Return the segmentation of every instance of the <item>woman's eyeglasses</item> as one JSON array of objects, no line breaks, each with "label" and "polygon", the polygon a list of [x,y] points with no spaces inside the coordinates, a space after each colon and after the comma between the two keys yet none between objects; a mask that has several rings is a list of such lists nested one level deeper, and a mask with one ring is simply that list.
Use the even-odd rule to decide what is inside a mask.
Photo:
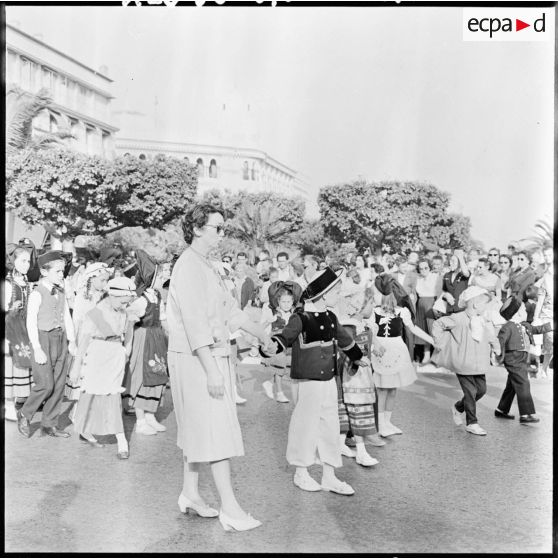
[{"label": "woman's eyeglasses", "polygon": [[224,229],[225,230],[223,225],[215,225],[207,224],[204,226],[215,228],[218,235],[219,234],[224,233]]}]

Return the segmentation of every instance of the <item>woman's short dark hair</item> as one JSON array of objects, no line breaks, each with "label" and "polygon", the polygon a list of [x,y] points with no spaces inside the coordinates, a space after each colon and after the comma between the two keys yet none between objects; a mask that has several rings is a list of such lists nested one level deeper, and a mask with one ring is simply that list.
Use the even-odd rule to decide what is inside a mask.
[{"label": "woman's short dark hair", "polygon": [[378,263],[373,263],[370,267],[374,270],[376,274],[380,274],[384,272],[385,270],[384,266]]},{"label": "woman's short dark hair", "polygon": [[512,263],[512,257],[510,255],[506,254],[501,254],[499,258],[503,258],[507,259],[509,264],[511,265]]},{"label": "woman's short dark hair", "polygon": [[217,213],[221,215],[224,219],[224,211],[222,207],[208,203],[200,203],[193,206],[186,212],[182,220],[182,228],[184,239],[187,244],[191,244],[194,237],[194,227],[201,228],[207,224],[210,215]]}]

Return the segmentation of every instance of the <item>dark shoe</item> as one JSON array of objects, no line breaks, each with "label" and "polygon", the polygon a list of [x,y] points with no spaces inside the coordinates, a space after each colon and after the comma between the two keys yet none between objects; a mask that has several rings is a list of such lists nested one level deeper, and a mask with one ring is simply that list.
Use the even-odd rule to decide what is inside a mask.
[{"label": "dark shoe", "polygon": [[70,433],[66,432],[55,427],[41,427],[41,432],[42,436],[48,436],[55,437],[68,438],[71,436]]},{"label": "dark shoe", "polygon": [[99,448],[104,448],[105,446],[104,444],[100,443],[95,439],[94,440],[90,440],[86,438],[80,434],[79,436],[79,440],[84,443],[91,445],[92,447]]},{"label": "dark shoe", "polygon": [[135,416],[136,414],[136,412],[134,408],[128,408],[124,410],[124,414],[130,416]]},{"label": "dark shoe", "polygon": [[506,413],[503,412],[498,409],[497,408],[494,412],[495,417],[499,418],[510,419],[514,419],[515,417],[516,416]]},{"label": "dark shoe", "polygon": [[527,423],[536,423],[540,422],[540,419],[539,418],[534,416],[535,415],[528,415],[524,417],[520,417],[520,423],[526,424]]},{"label": "dark shoe", "polygon": [[121,451],[117,453],[117,458],[121,460],[127,460],[129,457],[129,451]]},{"label": "dark shoe", "polygon": [[30,423],[28,419],[23,415],[22,415],[21,411],[17,411],[18,430],[24,437],[29,438],[31,434],[30,429]]}]

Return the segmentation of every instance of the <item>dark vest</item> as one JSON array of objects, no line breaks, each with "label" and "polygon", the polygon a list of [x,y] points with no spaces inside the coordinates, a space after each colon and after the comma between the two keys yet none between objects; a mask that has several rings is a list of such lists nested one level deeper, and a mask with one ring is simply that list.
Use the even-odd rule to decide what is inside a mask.
[{"label": "dark vest", "polygon": [[39,308],[37,319],[38,329],[44,331],[50,331],[56,328],[60,327],[64,329],[64,319],[65,297],[64,292],[58,292],[57,295],[52,295],[50,290],[45,287],[40,281],[36,287],[41,296],[41,304]]}]

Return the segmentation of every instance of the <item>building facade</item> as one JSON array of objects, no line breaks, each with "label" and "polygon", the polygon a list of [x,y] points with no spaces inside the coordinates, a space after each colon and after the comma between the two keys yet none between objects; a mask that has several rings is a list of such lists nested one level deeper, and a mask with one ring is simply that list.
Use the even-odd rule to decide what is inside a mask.
[{"label": "building facade", "polygon": [[[111,111],[111,104],[113,97],[110,91],[113,80],[106,75],[106,68],[96,70],[45,43],[40,36],[33,36],[10,24],[5,25],[6,50],[6,93],[9,100],[10,88],[14,85],[29,93],[36,93],[42,88],[48,89],[53,100],[32,122],[32,132],[34,136],[63,131],[68,132],[72,136],[63,140],[68,148],[90,155],[95,155],[106,158],[113,158],[115,154],[115,134],[118,129],[113,123]],[[6,242],[14,242],[23,237],[27,237],[40,246],[45,237],[44,227],[38,226],[29,226],[8,211],[6,217]]]},{"label": "building facade", "polygon": [[64,140],[70,149],[111,159],[115,155],[114,136],[118,128],[112,124],[111,103],[113,97],[110,91],[113,80],[106,76],[106,67],[96,70],[43,42],[40,36],[33,36],[10,24],[6,24],[6,90],[9,95],[10,86],[15,85],[27,92],[36,93],[42,88],[48,89],[54,101],[33,120],[33,133],[39,135],[46,132],[68,131],[74,137]]},{"label": "building facade", "polygon": [[197,165],[199,174],[198,193],[202,194],[210,189],[227,190],[234,192],[241,190],[252,192],[269,191],[288,196],[297,196],[303,198],[307,203],[309,187],[308,181],[296,171],[281,163],[264,152],[256,149],[174,142],[144,140],[118,137],[116,141],[116,152],[120,155],[132,155],[148,160],[160,154],[184,159],[193,164]]}]

